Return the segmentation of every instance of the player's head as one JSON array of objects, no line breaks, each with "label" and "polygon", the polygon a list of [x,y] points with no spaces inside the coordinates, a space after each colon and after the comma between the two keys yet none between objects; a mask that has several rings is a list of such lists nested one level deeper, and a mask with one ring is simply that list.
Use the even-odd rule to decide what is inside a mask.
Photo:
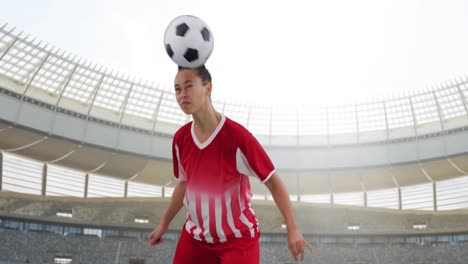
[{"label": "player's head", "polygon": [[211,105],[211,99],[210,99],[212,87],[211,79],[211,75],[206,67],[204,65],[197,68],[187,68],[179,67],[175,80],[174,86],[177,101],[182,110],[187,114],[192,114],[203,109],[203,108]]},{"label": "player's head", "polygon": [[208,70],[205,65],[203,65],[196,68],[187,68],[179,66],[178,67],[178,72],[182,71],[183,70],[191,70],[195,71],[197,75],[201,78],[203,82],[210,82],[211,84],[212,78],[210,73]]}]

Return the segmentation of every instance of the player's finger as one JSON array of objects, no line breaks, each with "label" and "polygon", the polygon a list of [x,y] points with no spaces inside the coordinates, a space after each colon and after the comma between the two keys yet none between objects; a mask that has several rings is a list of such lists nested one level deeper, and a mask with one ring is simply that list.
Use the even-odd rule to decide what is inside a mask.
[{"label": "player's finger", "polygon": [[299,257],[299,255],[302,262],[304,258],[304,251],[303,240],[300,240],[296,242],[296,244],[298,255],[298,259]]},{"label": "player's finger", "polygon": [[301,250],[300,241],[296,241],[294,244],[294,251],[295,259],[296,261],[300,260]]},{"label": "player's finger", "polygon": [[150,240],[149,243],[150,241],[150,246],[152,246],[156,244],[157,244],[158,240],[156,237],[152,236],[151,238],[150,236]]},{"label": "player's finger", "polygon": [[303,251],[303,247],[302,242],[301,240],[298,240],[295,244],[297,252],[298,252],[298,254],[302,252]]},{"label": "player's finger", "polygon": [[313,249],[311,245],[308,241],[304,240],[305,244],[305,246],[310,250],[308,251],[313,252]]},{"label": "player's finger", "polygon": [[295,244],[293,244],[290,246],[290,250],[293,256],[295,261],[297,261],[297,258],[298,252],[295,246]]}]

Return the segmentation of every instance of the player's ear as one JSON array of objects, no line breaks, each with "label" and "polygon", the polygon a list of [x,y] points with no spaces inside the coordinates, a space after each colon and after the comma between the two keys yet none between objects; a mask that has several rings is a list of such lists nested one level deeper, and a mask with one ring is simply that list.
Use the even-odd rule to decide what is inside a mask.
[{"label": "player's ear", "polygon": [[207,90],[207,94],[210,96],[211,96],[212,88],[212,83],[208,81],[207,80],[204,84],[204,86],[205,86]]}]

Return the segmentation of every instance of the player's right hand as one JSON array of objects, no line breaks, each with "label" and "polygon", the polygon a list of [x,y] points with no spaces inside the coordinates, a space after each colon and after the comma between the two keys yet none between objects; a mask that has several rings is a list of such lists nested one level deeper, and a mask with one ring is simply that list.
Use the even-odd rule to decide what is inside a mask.
[{"label": "player's right hand", "polygon": [[149,242],[150,246],[153,246],[162,243],[162,237],[167,230],[168,228],[167,226],[160,223],[151,233],[149,237]]}]

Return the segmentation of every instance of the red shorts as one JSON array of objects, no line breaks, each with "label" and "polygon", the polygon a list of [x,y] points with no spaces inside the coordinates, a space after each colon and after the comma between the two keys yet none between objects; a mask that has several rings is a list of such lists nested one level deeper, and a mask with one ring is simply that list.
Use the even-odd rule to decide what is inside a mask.
[{"label": "red shorts", "polygon": [[260,264],[260,256],[259,241],[260,233],[257,231],[255,237],[249,237],[235,238],[223,243],[212,244],[199,241],[194,238],[184,230],[182,230],[177,246],[173,262],[173,264],[224,264]]}]

